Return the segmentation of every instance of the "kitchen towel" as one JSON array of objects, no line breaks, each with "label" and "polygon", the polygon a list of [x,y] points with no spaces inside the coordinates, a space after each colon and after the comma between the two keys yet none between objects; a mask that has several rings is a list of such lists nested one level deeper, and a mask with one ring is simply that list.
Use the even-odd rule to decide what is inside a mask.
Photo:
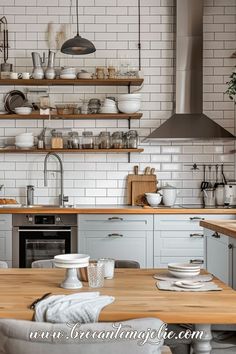
[{"label": "kitchen towel", "polygon": [[174,282],[179,280],[183,281],[184,280],[191,280],[203,282],[208,282],[212,280],[213,279],[213,275],[211,274],[206,274],[195,276],[192,278],[180,279],[173,276],[167,272],[163,273],[163,272],[159,274],[155,274],[153,277],[156,279],[161,280],[171,281]]},{"label": "kitchen towel", "polygon": [[[156,284],[157,288],[161,290],[173,291],[177,291],[198,292],[215,291],[219,291],[223,289],[221,288],[213,282],[204,282],[204,285],[200,288],[196,289],[182,288],[175,285],[175,282],[171,281],[158,281]],[[176,279],[175,280],[176,282]]]},{"label": "kitchen towel", "polygon": [[101,310],[106,306],[112,303],[115,299],[114,297],[102,295],[101,297],[99,292],[84,292],[68,295],[54,295],[46,298],[42,300],[35,305],[35,313],[34,320],[38,322],[65,323],[69,322],[76,323],[92,323],[97,322]]}]

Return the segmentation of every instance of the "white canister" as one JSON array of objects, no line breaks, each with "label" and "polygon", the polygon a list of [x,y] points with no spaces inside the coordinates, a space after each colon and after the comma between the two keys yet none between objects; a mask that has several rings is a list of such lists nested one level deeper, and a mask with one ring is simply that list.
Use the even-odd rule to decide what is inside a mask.
[{"label": "white canister", "polygon": [[163,204],[166,206],[173,206],[175,203],[177,195],[177,189],[173,186],[167,184],[166,186],[162,187],[161,191],[159,191],[163,196]]},{"label": "white canister", "polygon": [[215,197],[216,205],[219,206],[223,206],[225,201],[225,189],[223,183],[222,185],[218,185],[215,191]]}]

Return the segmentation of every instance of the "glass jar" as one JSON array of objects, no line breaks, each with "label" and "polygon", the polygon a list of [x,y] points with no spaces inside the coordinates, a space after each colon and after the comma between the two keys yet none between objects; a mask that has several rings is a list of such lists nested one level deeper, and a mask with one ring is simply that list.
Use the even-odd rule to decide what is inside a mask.
[{"label": "glass jar", "polygon": [[96,69],[96,73],[97,79],[104,79],[105,77],[105,69],[102,67],[97,67]]},{"label": "glass jar", "polygon": [[70,149],[78,149],[79,147],[79,139],[78,132],[69,132],[68,135],[69,136],[67,142],[67,147]]},{"label": "glass jar", "polygon": [[119,131],[112,133],[112,148],[116,149],[120,149],[124,148],[123,133],[124,132]]},{"label": "glass jar", "polygon": [[51,148],[54,149],[63,149],[63,141],[62,132],[56,131],[54,128],[51,132],[52,137],[51,138]]},{"label": "glass jar", "polygon": [[98,99],[90,99],[88,105],[88,114],[95,114],[99,113],[99,112],[101,105],[101,101]]},{"label": "glass jar", "polygon": [[89,131],[84,131],[82,134],[82,148],[85,149],[93,149],[94,147],[94,141],[93,132]]},{"label": "glass jar", "polygon": [[125,135],[125,142],[126,148],[134,149],[138,148],[138,134],[136,130],[132,130],[128,131]]},{"label": "glass jar", "polygon": [[111,141],[110,132],[109,132],[104,131],[99,134],[99,148],[102,149],[109,149],[111,146]]}]

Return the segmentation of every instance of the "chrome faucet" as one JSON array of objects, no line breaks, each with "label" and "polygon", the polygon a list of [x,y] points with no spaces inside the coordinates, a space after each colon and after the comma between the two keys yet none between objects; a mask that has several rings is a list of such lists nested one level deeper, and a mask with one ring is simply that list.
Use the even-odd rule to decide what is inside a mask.
[{"label": "chrome faucet", "polygon": [[[59,203],[60,207],[64,207],[64,203],[69,201],[67,196],[64,196],[64,175],[63,164],[61,159],[59,155],[53,152],[49,152],[45,157],[44,162],[44,185],[46,188],[48,179],[47,177],[47,173],[50,172],[59,172],[60,174],[60,188]],[[48,160],[50,156],[54,156],[58,161],[60,166],[60,169],[58,170],[48,170],[47,165]]]}]

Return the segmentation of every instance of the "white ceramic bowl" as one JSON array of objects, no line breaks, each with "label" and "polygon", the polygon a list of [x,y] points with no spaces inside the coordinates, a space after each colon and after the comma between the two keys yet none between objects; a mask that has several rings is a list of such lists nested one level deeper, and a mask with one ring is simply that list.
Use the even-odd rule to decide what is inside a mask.
[{"label": "white ceramic bowl", "polygon": [[14,108],[16,109],[14,110],[16,114],[26,115],[31,114],[32,110],[32,108],[30,107],[16,107],[18,108]]},{"label": "white ceramic bowl", "polygon": [[127,101],[128,100],[139,100],[140,102],[141,98],[141,94],[123,94],[119,96],[119,101],[123,100]]},{"label": "white ceramic bowl", "polygon": [[92,78],[92,74],[90,73],[78,73],[78,78],[81,79],[91,79]]},{"label": "white ceramic bowl", "polygon": [[123,113],[130,114],[135,113],[139,111],[141,106],[141,102],[139,101],[119,101],[118,104],[118,109]]},{"label": "white ceramic bowl", "polygon": [[15,145],[20,148],[30,148],[34,146],[34,145],[33,141],[32,143],[27,143],[23,142],[25,143],[15,142]]},{"label": "white ceramic bowl", "polygon": [[162,199],[162,196],[158,193],[145,193],[146,198],[149,205],[153,207],[154,207],[160,204]]},{"label": "white ceramic bowl", "polygon": [[168,268],[176,269],[177,270],[196,270],[200,269],[200,265],[199,264],[185,263],[169,263],[168,266]]},{"label": "white ceramic bowl", "polygon": [[102,107],[100,111],[100,113],[107,114],[117,114],[118,112],[118,111],[115,107],[114,109],[110,107]]},{"label": "white ceramic bowl", "polygon": [[195,271],[180,271],[182,272],[171,270],[172,269],[168,269],[168,272],[172,275],[177,278],[183,278],[181,279],[191,278],[196,276],[199,275],[200,271],[200,269]]},{"label": "white ceramic bowl", "polygon": [[60,74],[60,78],[63,79],[75,79],[76,78],[76,74]]}]

